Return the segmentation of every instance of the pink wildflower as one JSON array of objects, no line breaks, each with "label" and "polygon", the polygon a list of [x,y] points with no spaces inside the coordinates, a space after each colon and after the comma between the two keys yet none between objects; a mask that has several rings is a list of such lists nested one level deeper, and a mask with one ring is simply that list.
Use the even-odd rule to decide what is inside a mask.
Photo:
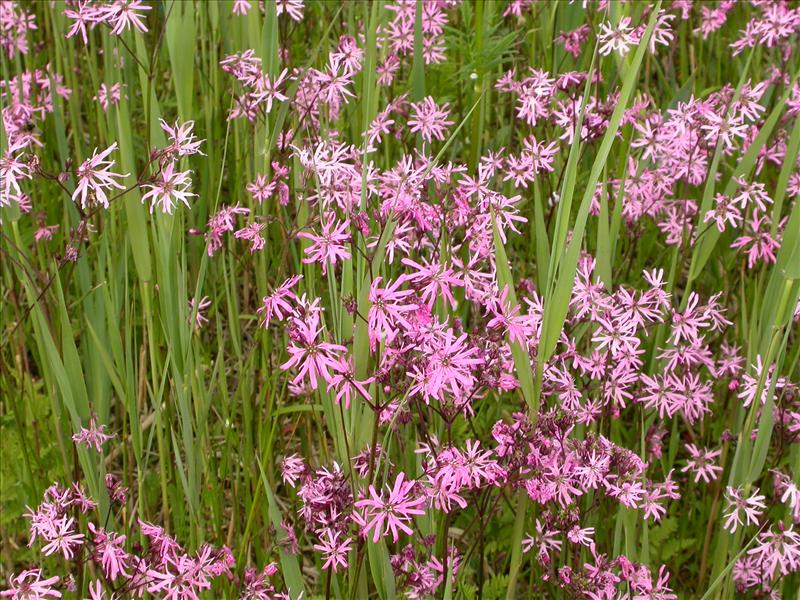
[{"label": "pink wildflower", "polygon": [[118,180],[126,177],[130,174],[118,174],[110,171],[116,162],[105,158],[118,147],[116,141],[112,145],[98,155],[95,148],[92,157],[84,161],[77,170],[76,175],[78,179],[78,183],[72,195],[73,202],[80,196],[81,207],[85,209],[91,204],[99,204],[105,208],[109,207],[109,199],[104,191],[111,188],[126,189]]},{"label": "pink wildflower", "polygon": [[702,479],[707,483],[716,479],[723,470],[722,468],[715,464],[715,459],[720,456],[721,450],[711,451],[707,449],[700,449],[692,443],[684,445],[691,458],[687,460],[686,465],[680,470],[683,472],[692,471],[695,475],[694,479],[695,483]]},{"label": "pink wildflower", "polygon": [[326,274],[328,265],[335,265],[336,261],[349,259],[351,255],[345,243],[350,241],[351,237],[349,232],[350,224],[349,219],[341,222],[329,216],[322,225],[322,233],[318,235],[306,232],[297,233],[297,237],[311,240],[312,244],[304,250],[306,257],[303,262],[308,263],[319,262],[322,266],[322,273]]},{"label": "pink wildflower", "polygon": [[388,498],[384,499],[384,495],[377,492],[373,485],[369,486],[369,497],[356,502],[355,506],[364,510],[366,523],[363,528],[363,532],[366,536],[373,531],[372,542],[377,543],[381,536],[391,532],[393,541],[398,542],[400,531],[412,536],[413,531],[408,525],[412,519],[413,515],[421,515],[426,513],[420,507],[426,503],[424,496],[414,498],[412,492],[416,486],[414,482],[405,481],[405,474],[401,472],[397,477],[393,486],[388,492]]},{"label": "pink wildflower", "polygon": [[151,202],[150,209],[151,214],[158,205],[165,214],[172,214],[174,207],[178,202],[182,202],[186,207],[190,208],[188,198],[198,195],[188,191],[191,181],[190,177],[191,171],[180,172],[175,170],[176,162],[171,162],[162,168],[153,184],[145,184],[141,187],[151,190],[142,195],[141,201],[143,203],[149,200]]}]

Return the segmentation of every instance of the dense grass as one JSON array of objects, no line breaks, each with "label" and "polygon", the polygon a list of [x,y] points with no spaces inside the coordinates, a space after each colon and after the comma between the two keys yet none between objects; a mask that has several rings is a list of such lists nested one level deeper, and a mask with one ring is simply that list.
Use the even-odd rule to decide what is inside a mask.
[{"label": "dense grass", "polygon": [[[2,578],[39,565],[65,597],[84,598],[101,583],[107,597],[123,597],[142,586],[160,598],[167,588],[112,578],[89,544],[100,544],[89,523],[123,534],[128,569],[138,555],[171,577],[191,572],[201,597],[422,597],[709,598],[793,596],[800,585],[800,538],[792,529],[800,517],[800,341],[798,334],[800,283],[800,98],[797,3],[594,3],[500,2],[287,2],[165,2],[136,9],[147,31],[121,26],[114,8],[94,14],[86,39],[71,34],[73,3],[3,3],[2,105],[0,403],[2,451]],[[32,513],[51,484],[80,483],[98,507],[82,512],[74,501],[63,509],[86,538],[69,561],[62,550],[43,557],[47,536],[28,545]],[[374,533],[376,510],[363,501],[388,492],[403,477],[414,484],[400,495],[420,509],[403,521],[412,533]],[[81,204],[79,165],[112,146],[110,170],[120,176],[104,207],[94,189]],[[316,382],[288,360],[311,336],[335,345]],[[187,199],[166,211],[147,194],[172,170],[187,174]],[[160,525],[191,564],[153,563],[155,538],[139,521]],[[380,293],[395,283],[402,294],[390,302],[412,307],[384,331],[373,320]],[[337,260],[313,259],[320,232],[342,226]],[[736,500],[761,495],[764,504],[732,532],[727,517]],[[191,121],[200,146],[197,154],[165,129]],[[336,530],[342,559],[334,571],[319,546]],[[609,459],[600,483],[587,483],[585,469],[598,456]],[[604,45],[628,20],[633,37],[615,51]],[[270,319],[269,301],[296,274],[283,297],[289,307]],[[113,434],[98,447],[72,439],[83,431]],[[201,575],[196,573],[204,544],[217,548]],[[442,113],[417,127],[428,98]],[[119,97],[105,105],[94,97],[118,85]],[[229,58],[251,49],[257,68]],[[755,44],[736,48],[749,21]],[[708,449],[715,470],[691,461]],[[20,27],[21,10],[29,12],[37,29]],[[562,32],[577,32],[574,53]],[[479,440],[482,455],[465,458]],[[306,466],[285,463],[295,453]]]}]

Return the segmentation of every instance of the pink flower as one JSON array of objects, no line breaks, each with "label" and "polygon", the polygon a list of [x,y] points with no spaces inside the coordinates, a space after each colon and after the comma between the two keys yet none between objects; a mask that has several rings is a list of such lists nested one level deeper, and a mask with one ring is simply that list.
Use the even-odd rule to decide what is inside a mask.
[{"label": "pink flower", "polygon": [[250,252],[253,253],[263,249],[265,245],[265,240],[261,234],[261,230],[265,227],[264,223],[255,222],[235,232],[234,237],[238,239],[247,240],[251,242],[251,247]]},{"label": "pink flower", "polygon": [[309,470],[308,469],[303,459],[298,454],[293,454],[282,459],[280,469],[281,467],[282,478],[284,482],[292,487],[295,487],[298,479]]},{"label": "pink flower", "polygon": [[718,193],[715,198],[715,210],[709,210],[704,216],[703,222],[714,221],[719,232],[721,233],[725,231],[727,222],[733,227],[738,227],[742,222],[742,216],[740,211],[736,207],[730,198],[722,194]]},{"label": "pink flower", "polygon": [[579,58],[584,44],[588,39],[591,32],[591,28],[585,24],[572,31],[562,31],[555,39],[555,41],[563,44],[565,51],[571,54],[575,58]]},{"label": "pink flower", "polygon": [[122,84],[118,82],[108,87],[105,83],[101,83],[97,95],[92,98],[99,102],[104,112],[107,112],[110,105],[116,105],[120,103],[122,92]]},{"label": "pink flower", "polygon": [[10,61],[16,53],[27,54],[29,50],[27,35],[28,31],[37,29],[35,15],[23,9],[26,4],[14,2],[4,2],[0,8],[0,46]]},{"label": "pink flower", "polygon": [[59,551],[65,559],[70,560],[74,557],[75,552],[83,543],[85,535],[75,532],[74,526],[75,520],[65,515],[55,521],[53,528],[47,540],[48,542],[41,550],[46,557]]},{"label": "pink flower", "polygon": [[498,328],[508,335],[509,342],[518,343],[526,347],[528,342],[528,338],[534,334],[535,321],[528,316],[520,314],[520,306],[517,304],[512,306],[509,299],[509,288],[506,284],[499,297],[493,299],[494,301],[489,305],[489,310],[493,318],[487,324],[487,328]]},{"label": "pink flower", "polygon": [[269,181],[265,175],[259,174],[253,182],[247,184],[246,189],[257,202],[261,204],[271,196],[275,192],[276,181]]},{"label": "pink flower", "polygon": [[105,596],[105,593],[103,589],[102,583],[100,580],[96,580],[88,585],[90,598],[88,600],[104,600]]},{"label": "pink flower", "polygon": [[458,286],[463,287],[463,281],[455,275],[453,269],[440,264],[423,265],[404,257],[401,261],[404,265],[414,268],[417,272],[404,275],[406,280],[422,286],[421,291],[421,296],[430,309],[439,297],[448,302],[454,310],[457,304],[449,286]]},{"label": "pink flower", "polygon": [[154,184],[145,184],[141,187],[151,189],[143,195],[141,199],[142,203],[151,200],[150,213],[159,205],[165,214],[172,214],[174,207],[178,202],[182,202],[186,207],[190,208],[188,198],[198,195],[187,191],[191,183],[190,177],[191,171],[180,172],[175,170],[176,162],[171,162],[162,168],[156,179]]},{"label": "pink flower", "polygon": [[747,233],[740,236],[731,244],[731,248],[746,252],[748,268],[753,269],[759,260],[769,264],[776,262],[776,254],[781,245],[772,235],[770,227],[770,219],[765,215],[760,215],[758,211],[754,211],[751,219],[747,221]]},{"label": "pink flower", "polygon": [[207,244],[207,252],[208,256],[213,256],[222,246],[222,235],[226,232],[235,230],[235,216],[248,214],[251,210],[243,206],[241,208],[238,203],[234,206],[222,206],[217,213],[211,216],[207,224],[208,230],[206,234]]},{"label": "pink flower", "polygon": [[398,278],[387,287],[383,288],[379,287],[383,280],[381,277],[376,277],[371,283],[369,296],[370,306],[367,317],[368,321],[368,331],[371,350],[375,350],[379,340],[384,339],[388,342],[392,340],[398,332],[398,326],[408,329],[412,326],[405,316],[418,308],[416,304],[406,303],[406,298],[414,293],[413,290],[398,290],[403,280]]},{"label": "pink flower", "polygon": [[759,534],[756,545],[748,550],[748,554],[757,560],[761,570],[771,579],[777,572],[786,577],[790,572],[795,571],[800,567],[800,535],[793,531],[793,524],[786,529],[783,523],[778,522],[778,531],[770,530]]},{"label": "pink flower", "polygon": [[373,531],[372,542],[377,543],[381,536],[391,532],[393,541],[397,542],[401,531],[409,535],[413,535],[413,531],[408,525],[412,519],[412,515],[421,515],[426,513],[420,507],[426,503],[426,499],[422,497],[413,497],[412,492],[417,484],[405,481],[405,475],[402,471],[397,477],[393,487],[389,491],[388,498],[384,499],[383,494],[378,494],[373,485],[369,486],[369,498],[356,501],[355,506],[364,510],[364,519],[366,523],[362,529],[364,536]]},{"label": "pink flower", "polygon": [[139,0],[114,0],[105,10],[105,19],[112,28],[111,34],[119,35],[124,31],[128,29],[133,28],[143,33],[147,32],[148,30],[144,23],[144,17],[146,16],[135,11],[148,11],[152,8],[144,4]]},{"label": "pink flower", "polygon": [[448,119],[449,115],[448,104],[446,103],[439,107],[431,96],[427,96],[424,100],[411,104],[413,115],[408,120],[409,131],[413,133],[419,132],[424,141],[431,143],[433,137],[439,140],[444,140],[446,129],[454,123]]},{"label": "pink flower", "polygon": [[303,20],[304,0],[275,0],[276,8],[276,12],[279,16],[285,13],[295,21],[299,22]]},{"label": "pink flower", "polygon": [[63,11],[63,15],[73,21],[66,35],[67,38],[80,34],[84,44],[88,44],[87,25],[93,27],[98,23],[104,21],[104,10],[102,6],[98,6],[86,1],[78,1],[76,10],[69,8]]},{"label": "pink flower", "polygon": [[314,549],[324,554],[325,561],[322,567],[324,570],[331,569],[335,572],[340,568],[346,569],[348,566],[347,556],[351,548],[352,538],[346,537],[340,540],[342,533],[338,531],[334,531],[330,529],[325,529],[321,538],[321,543],[313,545]]},{"label": "pink flower", "polygon": [[196,331],[197,330],[201,329],[208,320],[204,313],[211,305],[211,301],[207,296],[203,296],[198,303],[194,297],[189,300],[189,308],[190,316],[196,312],[194,323]]},{"label": "pink flower", "polygon": [[477,356],[479,349],[466,343],[467,334],[456,337],[452,329],[448,329],[425,343],[423,348],[427,359],[422,367],[414,367],[409,375],[415,382],[409,389],[409,394],[420,394],[427,403],[432,397],[444,402],[446,392],[451,394],[459,405],[466,401],[469,393],[474,387],[476,380],[473,370],[483,363],[483,359]]},{"label": "pink flower", "polygon": [[[106,209],[109,205],[109,200],[104,191],[111,188],[125,189],[124,185],[115,180],[127,177],[130,174],[118,174],[110,171],[116,162],[112,160],[103,160],[118,147],[116,141],[112,145],[98,155],[96,147],[91,157],[83,162],[76,172],[78,183],[72,195],[72,200],[75,201],[80,196],[81,207],[85,209],[91,204],[100,204]],[[92,197],[88,196],[91,192]]]},{"label": "pink flower", "polygon": [[31,179],[32,177],[28,164],[20,159],[20,155],[15,157],[9,150],[4,155],[0,160],[0,206],[8,206],[12,197],[18,197],[23,193],[19,183],[23,179]]},{"label": "pink flower", "polygon": [[322,341],[318,339],[323,330],[319,323],[319,317],[316,312],[306,316],[306,321],[296,318],[292,319],[292,326],[290,332],[290,342],[287,350],[291,358],[279,367],[283,370],[287,370],[299,366],[299,372],[293,380],[295,384],[305,381],[309,382],[313,390],[318,388],[318,377],[329,383],[332,379],[331,371],[336,371],[340,366],[339,354],[346,352],[346,347]]},{"label": "pink flower", "polygon": [[348,360],[342,357],[339,366],[334,374],[328,384],[328,391],[337,390],[334,399],[337,404],[344,400],[344,405],[345,409],[349,408],[353,396],[357,394],[367,401],[372,401],[372,397],[369,392],[366,386],[375,379],[371,377],[361,381],[354,378],[352,359]]},{"label": "pink flower", "polygon": [[249,0],[235,0],[232,9],[232,14],[240,16],[244,16],[248,14],[252,7]]},{"label": "pink flower", "polygon": [[[747,498],[743,497],[742,489],[727,486],[725,494],[727,503],[724,526],[722,527],[734,534],[738,526],[742,525],[746,526],[758,523],[758,518],[766,508],[764,502],[765,496],[758,494],[758,488],[754,488],[751,493]],[[744,523],[742,518],[744,515]]]},{"label": "pink flower", "polygon": [[97,426],[95,417],[91,417],[89,427],[87,428],[81,427],[80,431],[72,436],[73,441],[79,445],[85,445],[88,447],[94,447],[98,453],[102,453],[102,445],[107,441],[114,438],[116,435],[110,435],[105,433],[105,425]]},{"label": "pink flower", "polygon": [[617,26],[613,27],[610,23],[604,22],[600,24],[600,31],[597,36],[598,42],[600,44],[599,51],[600,55],[607,56],[612,52],[616,52],[621,56],[625,56],[629,51],[632,45],[639,43],[631,27],[631,17],[621,17]]},{"label": "pink flower", "polygon": [[253,101],[256,105],[264,105],[264,111],[267,113],[271,112],[273,106],[273,102],[277,100],[281,102],[288,100],[287,96],[279,91],[285,84],[289,70],[285,69],[274,79],[263,73],[255,80],[254,89],[251,96]]},{"label": "pink flower", "polygon": [[206,140],[197,140],[192,132],[195,122],[191,120],[181,124],[177,121],[170,127],[162,118],[160,121],[161,127],[167,135],[171,143],[165,148],[165,152],[170,155],[185,156],[196,154],[205,155],[199,149],[200,145]]},{"label": "pink flower", "polygon": [[722,467],[715,465],[715,459],[721,455],[721,450],[711,451],[707,449],[700,449],[692,443],[684,445],[691,456],[687,461],[686,465],[680,470],[683,472],[692,471],[695,475],[694,481],[697,482],[702,478],[704,482],[708,483],[716,479],[723,470]]},{"label": "pink flower", "polygon": [[755,205],[761,212],[766,212],[768,204],[772,204],[774,200],[766,193],[765,184],[757,182],[749,183],[742,178],[733,178],[739,187],[732,201],[738,204],[741,209],[744,209],[751,205]]},{"label": "pink flower", "polygon": [[42,574],[41,569],[32,569],[20,572],[18,575],[10,575],[8,581],[8,589],[0,592],[0,597],[6,597],[12,600],[44,600],[47,598],[62,598],[61,592],[53,588],[59,582],[60,578],[56,576],[46,579],[42,579]]},{"label": "pink flower", "polygon": [[34,235],[34,238],[36,242],[43,240],[47,241],[52,240],[60,225],[56,224],[54,225],[46,226],[42,226],[37,229]]},{"label": "pink flower", "polygon": [[124,550],[126,536],[117,534],[96,526],[91,522],[87,525],[93,535],[94,555],[101,565],[104,574],[109,580],[114,581],[121,575],[124,579],[129,579],[130,575],[127,571],[132,557]]},{"label": "pink flower", "polygon": [[259,314],[263,313],[263,326],[267,327],[272,319],[273,315],[279,320],[283,320],[285,316],[293,312],[294,309],[289,301],[296,301],[297,297],[292,289],[302,277],[302,275],[295,275],[285,280],[271,295],[262,297],[262,307],[257,310]]},{"label": "pink flower", "polygon": [[304,263],[310,263],[317,262],[322,264],[322,273],[326,275],[328,264],[335,265],[336,261],[349,259],[351,255],[345,243],[349,242],[351,238],[349,231],[350,223],[349,219],[341,222],[329,215],[322,226],[322,233],[318,235],[306,232],[297,233],[297,237],[311,240],[312,244],[305,249],[306,258],[302,259]]}]

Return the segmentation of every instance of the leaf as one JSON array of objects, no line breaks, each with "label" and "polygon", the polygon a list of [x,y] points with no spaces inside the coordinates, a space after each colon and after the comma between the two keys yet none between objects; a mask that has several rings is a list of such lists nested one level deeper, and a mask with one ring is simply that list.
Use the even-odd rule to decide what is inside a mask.
[{"label": "leaf", "polygon": [[[592,166],[572,233],[572,238],[561,260],[557,261],[557,255],[560,251],[558,237],[554,242],[550,271],[555,273],[558,268],[557,275],[554,279],[553,288],[546,296],[541,338],[537,360],[538,365],[544,364],[553,354],[569,309],[569,302],[592,198],[598,181],[620,126],[622,117],[635,87],[639,69],[661,5],[660,0],[654,8],[649,20],[647,29],[640,42],[632,62],[626,70],[619,98]],[[571,195],[571,188],[575,185],[574,180],[566,191]]]},{"label": "leaf", "polygon": [[264,491],[267,498],[269,515],[279,543],[277,544],[282,568],[282,574],[291,600],[298,600],[306,595],[302,576],[297,556],[286,552],[281,542],[287,537],[281,525],[282,517],[260,460],[256,458]]}]

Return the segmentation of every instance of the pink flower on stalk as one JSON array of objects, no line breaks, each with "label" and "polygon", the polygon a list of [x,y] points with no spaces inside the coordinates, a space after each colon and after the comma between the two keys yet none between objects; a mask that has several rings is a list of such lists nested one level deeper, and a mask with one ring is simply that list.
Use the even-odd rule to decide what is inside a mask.
[{"label": "pink flower on stalk", "polygon": [[21,179],[32,179],[29,165],[21,160],[19,155],[15,157],[8,150],[0,160],[0,206],[9,206],[12,197],[16,198],[23,194],[19,183]]},{"label": "pink flower on stalk", "polygon": [[235,230],[235,216],[248,214],[251,210],[238,204],[231,206],[223,206],[213,215],[209,219],[207,224],[208,230],[206,234],[207,244],[207,252],[208,256],[213,256],[222,246],[222,235],[226,232]]},{"label": "pink flower on stalk", "polygon": [[405,475],[402,471],[397,477],[393,487],[389,492],[388,498],[384,501],[383,494],[378,494],[374,486],[370,484],[368,492],[371,497],[360,500],[355,503],[355,507],[364,509],[364,524],[362,531],[365,536],[372,532],[372,542],[377,543],[381,536],[391,532],[394,543],[398,541],[400,531],[412,536],[413,531],[408,525],[414,515],[422,515],[426,512],[419,507],[427,502],[425,497],[413,497],[412,492],[416,485],[413,481],[409,482],[405,481]]},{"label": "pink flower on stalk", "polygon": [[553,172],[553,165],[555,158],[559,150],[557,141],[553,141],[546,145],[544,142],[538,142],[533,136],[529,136],[523,142],[525,153],[536,173],[544,171]]},{"label": "pink flower on stalk", "polygon": [[756,263],[761,260],[768,264],[774,263],[776,259],[776,253],[781,244],[773,238],[770,228],[770,219],[765,215],[760,215],[758,211],[754,211],[751,219],[747,221],[747,233],[740,236],[731,244],[731,248],[735,248],[746,253],[748,268],[753,269]]},{"label": "pink flower on stalk", "polygon": [[[756,394],[760,380],[764,374],[765,365],[760,354],[756,356],[756,362],[752,366],[751,372],[745,373],[742,378],[742,384],[741,389],[738,394],[738,398],[742,400],[742,404],[745,408],[749,407],[756,398]],[[762,405],[766,403],[770,395],[770,389],[776,365],[772,364],[767,367],[765,379],[764,383],[761,389],[759,400]],[[774,393],[776,394],[787,385],[787,380],[783,377],[777,377],[774,386]]]},{"label": "pink flower on stalk", "polygon": [[180,172],[175,170],[176,162],[171,162],[162,168],[154,184],[144,184],[141,188],[151,188],[141,198],[142,203],[151,200],[150,210],[152,214],[156,206],[160,206],[164,214],[172,214],[174,207],[181,201],[186,207],[191,208],[187,198],[198,195],[187,191],[191,183],[190,175],[191,171]]},{"label": "pink flower on stalk", "polygon": [[194,600],[199,598],[198,591],[209,588],[211,584],[198,561],[184,554],[158,568],[149,568],[146,573],[147,591],[152,594],[162,597],[166,600]]},{"label": "pink flower on stalk", "polygon": [[774,200],[766,193],[765,184],[757,182],[749,183],[742,178],[735,177],[734,181],[738,184],[739,188],[734,196],[732,201],[738,204],[741,209],[745,209],[750,205],[756,205],[760,211],[766,212],[767,208],[767,204],[772,204]]},{"label": "pink flower on stalk", "polygon": [[240,16],[244,16],[248,14],[252,7],[249,0],[235,0],[232,9],[232,14]]},{"label": "pink flower on stalk", "polygon": [[57,231],[61,225],[55,224],[56,225],[45,226],[43,225],[36,230],[34,236],[34,240],[37,242],[44,240],[48,241],[52,239]]},{"label": "pink flower on stalk", "polygon": [[451,394],[459,406],[466,401],[476,382],[473,370],[485,362],[478,355],[478,348],[467,343],[467,333],[457,337],[451,328],[440,334],[437,338],[425,344],[423,350],[427,357],[427,361],[422,368],[416,367],[409,374],[415,383],[409,388],[409,394],[420,393],[425,401],[429,402],[431,397],[443,401],[446,393]]},{"label": "pink flower on stalk", "polygon": [[595,529],[591,527],[585,528],[580,528],[579,525],[574,525],[567,533],[567,539],[574,544],[580,544],[589,547],[594,547],[594,541],[592,537],[595,533]]},{"label": "pink flower on stalk", "polygon": [[287,350],[291,358],[279,367],[283,370],[287,370],[299,366],[299,372],[292,382],[298,384],[307,380],[315,391],[318,387],[318,377],[329,383],[332,379],[331,371],[336,371],[339,366],[339,354],[348,350],[343,346],[317,340],[324,328],[319,324],[319,313],[311,313],[306,315],[306,321],[294,318],[289,332],[290,342]]},{"label": "pink flower on stalk", "polygon": [[291,455],[283,458],[280,466],[284,483],[289,485],[294,488],[296,485],[298,479],[308,471],[307,467],[302,457],[296,454]]},{"label": "pink flower on stalk", "polygon": [[376,277],[371,283],[369,295],[370,305],[367,317],[368,323],[368,333],[371,350],[375,351],[379,340],[384,339],[388,342],[392,340],[397,333],[398,326],[408,329],[412,326],[406,318],[406,314],[416,310],[418,305],[410,303],[405,303],[405,299],[414,293],[413,290],[398,290],[403,281],[401,277],[384,288],[380,287],[383,277]]},{"label": "pink flower on stalk", "polygon": [[190,319],[196,308],[196,314],[194,322],[195,328],[197,330],[201,329],[208,320],[204,313],[211,305],[211,301],[207,296],[203,296],[198,303],[194,297],[189,300]]},{"label": "pink flower on stalk", "polygon": [[122,84],[118,82],[113,84],[109,87],[105,83],[101,83],[97,94],[92,98],[99,103],[104,112],[107,112],[110,105],[116,105],[120,102],[122,94]]},{"label": "pink flower on stalk", "polygon": [[525,153],[517,157],[513,155],[509,155],[506,160],[506,172],[503,179],[505,181],[513,181],[515,188],[523,187],[527,190],[527,183],[535,180],[536,171],[530,156]]},{"label": "pink flower on stalk", "polygon": [[681,470],[681,472],[691,471],[695,474],[694,481],[696,483],[702,478],[704,482],[708,483],[716,479],[723,470],[722,467],[715,464],[715,459],[720,456],[721,450],[712,451],[704,448],[700,449],[692,443],[684,445],[691,456],[687,461],[686,465]]},{"label": "pink flower on stalk", "polygon": [[318,551],[324,553],[325,562],[322,567],[323,570],[332,569],[335,573],[340,568],[346,569],[348,566],[347,556],[351,548],[353,538],[345,537],[341,541],[342,532],[333,530],[326,528],[323,533],[320,544],[316,544],[312,547]]},{"label": "pink flower on stalk", "polygon": [[3,2],[0,6],[0,47],[11,61],[16,51],[22,54],[27,54],[29,50],[27,35],[28,30],[38,30],[35,15],[23,9],[24,3],[12,2]]},{"label": "pink flower on stalk", "polygon": [[632,46],[638,43],[634,30],[631,27],[631,17],[622,17],[616,27],[612,27],[610,23],[605,22],[600,24],[600,31],[597,36],[598,43],[600,44],[599,52],[601,56],[607,56],[612,52],[616,52],[621,56],[625,56],[629,51]]},{"label": "pink flower on stalk", "polygon": [[417,271],[403,276],[406,280],[422,286],[421,291],[421,298],[431,309],[439,296],[450,303],[451,308],[456,309],[456,302],[449,286],[458,286],[463,287],[463,281],[455,275],[453,269],[440,264],[423,265],[407,258],[402,258],[401,263],[413,268]]},{"label": "pink flower on stalk", "polygon": [[493,298],[488,308],[493,318],[487,324],[487,329],[498,328],[504,331],[508,336],[510,342],[517,342],[525,347],[529,338],[534,332],[534,322],[529,316],[520,314],[520,307],[517,303],[512,307],[509,297],[509,286],[505,285],[499,297]]},{"label": "pink flower on stalk", "polygon": [[254,90],[251,96],[254,103],[258,105],[265,104],[264,110],[267,113],[271,112],[275,100],[282,102],[288,100],[287,96],[279,91],[284,85],[287,79],[288,70],[284,69],[275,79],[271,78],[267,75],[262,73],[254,82]]},{"label": "pink flower on stalk", "polygon": [[167,135],[171,143],[165,148],[165,152],[172,155],[185,156],[196,154],[205,155],[198,149],[205,140],[197,140],[193,133],[194,121],[191,120],[181,124],[177,121],[171,127],[161,118],[160,123],[162,129]]},{"label": "pink flower on stalk", "polygon": [[353,395],[359,395],[367,401],[370,402],[372,398],[366,386],[370,384],[375,379],[371,377],[364,380],[359,380],[355,379],[352,358],[349,360],[341,357],[339,366],[328,384],[328,391],[336,389],[336,394],[334,400],[338,404],[344,399],[344,408],[349,408]]},{"label": "pink flower on stalk", "polygon": [[276,185],[276,181],[269,181],[265,175],[259,174],[254,181],[246,185],[246,191],[251,194],[254,200],[261,204],[270,197],[274,193]]},{"label": "pink flower on stalk", "polygon": [[760,569],[769,579],[773,578],[778,570],[784,576],[797,569],[800,564],[800,534],[793,531],[793,524],[786,528],[783,523],[778,522],[778,531],[770,530],[759,534],[755,547],[747,551],[748,555],[752,556],[758,561]]},{"label": "pink flower on stalk", "polygon": [[674,310],[672,316],[672,326],[670,339],[675,345],[680,344],[682,339],[689,342],[696,343],[700,343],[700,330],[708,326],[709,322],[708,317],[703,307],[698,307],[700,296],[695,292],[691,292],[688,299],[686,308],[682,313]]},{"label": "pink flower on stalk", "polygon": [[279,16],[284,13],[285,13],[295,21],[299,22],[303,20],[304,0],[275,0],[276,8],[276,14]]},{"label": "pink flower on stalk", "polygon": [[88,44],[87,24],[93,27],[99,22],[103,21],[103,7],[98,6],[91,4],[87,1],[79,1],[77,4],[77,10],[67,8],[62,14],[73,21],[65,37],[69,38],[79,34],[83,40],[84,44]]},{"label": "pink flower on stalk", "polygon": [[53,522],[53,527],[48,538],[48,543],[41,549],[44,555],[49,556],[59,551],[67,560],[72,560],[76,549],[82,545],[85,535],[75,532],[74,525],[75,519],[65,515]]},{"label": "pink flower on stalk", "polygon": [[381,87],[391,85],[400,66],[400,62],[399,57],[395,54],[389,54],[384,62],[380,63],[377,67],[377,84]]},{"label": "pink flower on stalk", "polygon": [[41,569],[31,569],[20,572],[18,575],[10,575],[8,581],[8,589],[0,592],[0,597],[6,597],[12,600],[44,600],[47,598],[62,598],[61,592],[53,588],[59,582],[60,578],[56,576],[46,579],[42,579],[42,573]]},{"label": "pink flower on stalk", "polygon": [[93,194],[93,202],[102,205],[105,209],[110,205],[105,190],[112,188],[125,189],[124,185],[115,180],[127,177],[130,174],[119,174],[109,171],[115,164],[115,160],[105,160],[107,156],[118,147],[115,141],[112,145],[98,155],[96,147],[91,158],[85,160],[77,170],[76,175],[78,179],[78,183],[72,195],[73,202],[80,196],[81,208],[86,209],[90,202],[89,193]]},{"label": "pink flower on stalk", "polygon": [[115,581],[120,575],[125,579],[129,579],[130,575],[127,571],[130,565],[131,557],[124,549],[126,536],[107,531],[101,527],[97,527],[91,522],[87,525],[93,536],[94,550],[94,557],[100,562],[103,572],[108,579]]},{"label": "pink flower on stalk", "polygon": [[264,223],[255,222],[235,232],[234,237],[238,239],[246,240],[251,242],[251,254],[264,248],[265,246],[265,240],[261,234],[261,230],[265,227]]},{"label": "pink flower on stalk", "polygon": [[752,492],[747,498],[743,497],[743,493],[741,489],[727,486],[725,494],[727,504],[725,517],[724,528],[734,534],[738,526],[742,525],[746,526],[758,523],[758,518],[767,507],[764,503],[765,496],[758,494],[758,488],[754,488]]},{"label": "pink flower on stalk", "polygon": [[296,301],[298,296],[291,290],[303,276],[301,275],[295,275],[285,280],[271,295],[262,297],[262,307],[257,310],[257,313],[263,313],[263,326],[266,328],[274,315],[279,320],[283,320],[285,316],[293,312],[294,309],[288,300]]},{"label": "pink flower on stalk", "polygon": [[345,260],[351,257],[350,251],[344,244],[352,239],[349,231],[350,223],[349,218],[342,222],[330,217],[322,224],[322,233],[318,235],[306,232],[297,233],[297,237],[311,240],[313,244],[305,249],[306,258],[302,259],[304,263],[312,263],[317,262],[322,264],[322,274],[326,274],[328,264],[333,265],[339,260]]},{"label": "pink flower on stalk", "polygon": [[105,9],[105,19],[112,28],[111,34],[120,35],[123,31],[133,28],[145,34],[148,30],[144,23],[144,17],[146,16],[135,11],[149,11],[152,7],[146,5],[139,0],[116,0]]},{"label": "pink flower on stalk", "polygon": [[702,125],[701,129],[706,131],[704,139],[713,145],[721,142],[724,153],[731,153],[735,148],[735,143],[736,139],[745,139],[747,132],[747,127],[739,116],[720,115],[710,110],[706,115],[707,124]]},{"label": "pink flower on stalk", "polygon": [[102,445],[107,441],[114,438],[116,435],[110,435],[105,433],[105,424],[97,426],[95,417],[91,417],[89,427],[87,428],[81,427],[80,431],[72,436],[72,439],[76,444],[94,448],[98,453],[102,453]]},{"label": "pink flower on stalk", "polygon": [[431,144],[432,138],[444,140],[445,134],[448,127],[454,123],[448,119],[449,115],[448,104],[444,103],[441,107],[437,105],[432,97],[428,96],[424,100],[414,103],[410,103],[414,114],[408,120],[409,131],[413,133],[419,132],[423,140]]},{"label": "pink flower on stalk", "polygon": [[563,44],[565,51],[569,53],[575,58],[579,57],[584,44],[588,39],[591,32],[590,26],[585,24],[572,31],[561,31],[559,35],[555,38],[555,42]]},{"label": "pink flower on stalk", "polygon": [[727,222],[733,227],[739,227],[742,222],[742,214],[731,199],[723,194],[717,193],[715,199],[715,208],[706,212],[703,220],[706,224],[710,221],[714,221],[719,232],[725,232]]},{"label": "pink flower on stalk", "polygon": [[90,598],[87,600],[105,600],[105,592],[103,588],[101,580],[96,580],[88,585],[89,593]]}]

